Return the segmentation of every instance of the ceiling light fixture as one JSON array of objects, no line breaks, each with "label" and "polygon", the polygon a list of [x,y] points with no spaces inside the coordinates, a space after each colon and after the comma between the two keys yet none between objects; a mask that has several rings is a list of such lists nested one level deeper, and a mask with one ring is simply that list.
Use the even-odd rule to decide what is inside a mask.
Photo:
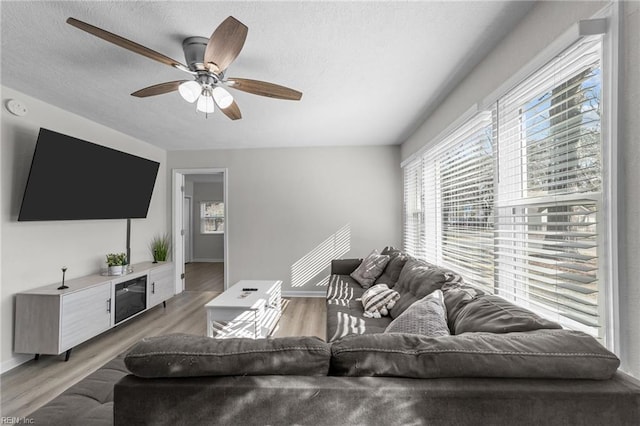
[{"label": "ceiling light fixture", "polygon": [[199,97],[202,91],[202,86],[196,81],[188,81],[181,83],[178,89],[180,94],[184,100],[190,103],[195,102]]},{"label": "ceiling light fixture", "polygon": [[213,113],[215,109],[214,106],[214,99],[211,93],[211,89],[206,87],[202,89],[202,93],[198,99],[196,108],[198,112],[199,111],[203,112],[207,114]]}]

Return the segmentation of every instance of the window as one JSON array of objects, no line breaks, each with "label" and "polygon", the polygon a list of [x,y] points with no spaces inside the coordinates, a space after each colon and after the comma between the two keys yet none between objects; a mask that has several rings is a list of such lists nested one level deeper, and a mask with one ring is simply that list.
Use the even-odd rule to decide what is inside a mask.
[{"label": "window", "polygon": [[468,283],[522,305],[559,322],[565,327],[580,330],[600,338],[604,338],[603,269],[608,217],[604,205],[602,155],[602,118],[603,112],[601,67],[602,37],[584,38],[526,79],[501,98],[488,110],[475,115],[456,130],[404,166],[404,249],[414,256],[459,271]]},{"label": "window", "polygon": [[224,214],[224,203],[216,201],[204,201],[200,203],[200,230],[202,234],[215,234],[224,232],[225,217]]},{"label": "window", "polygon": [[541,69],[499,101],[500,124],[497,129],[500,142],[496,235],[496,249],[497,293],[545,314],[571,328],[581,330],[597,336],[601,325],[599,310],[599,237],[603,231],[601,144],[601,95],[600,40],[582,41]]}]

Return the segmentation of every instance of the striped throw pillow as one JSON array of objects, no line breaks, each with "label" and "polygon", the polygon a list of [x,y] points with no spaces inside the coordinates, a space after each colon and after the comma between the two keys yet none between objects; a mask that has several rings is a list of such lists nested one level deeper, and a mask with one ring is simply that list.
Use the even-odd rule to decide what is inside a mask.
[{"label": "striped throw pillow", "polygon": [[390,309],[400,297],[399,293],[396,291],[388,288],[387,284],[377,284],[366,290],[361,299],[365,311],[363,315],[366,317],[379,317],[388,314],[388,309]]}]

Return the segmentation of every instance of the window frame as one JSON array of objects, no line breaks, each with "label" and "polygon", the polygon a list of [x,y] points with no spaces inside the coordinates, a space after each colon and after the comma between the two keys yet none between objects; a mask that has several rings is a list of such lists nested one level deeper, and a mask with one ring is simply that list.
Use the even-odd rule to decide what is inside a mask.
[{"label": "window frame", "polygon": [[[224,201],[216,201],[204,200],[199,202],[199,212],[200,230],[200,234],[207,235],[224,234],[225,230],[225,210]],[[207,216],[205,211],[208,204],[215,204],[221,206],[222,214],[216,215]],[[222,230],[218,230],[208,231],[205,228],[206,224],[211,220],[215,221],[217,220],[221,220],[222,226]]]}]

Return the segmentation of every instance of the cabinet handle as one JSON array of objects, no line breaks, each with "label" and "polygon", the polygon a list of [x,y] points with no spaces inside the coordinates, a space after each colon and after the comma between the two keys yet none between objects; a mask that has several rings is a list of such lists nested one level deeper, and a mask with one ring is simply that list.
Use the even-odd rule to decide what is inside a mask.
[{"label": "cabinet handle", "polygon": [[110,297],[107,301],[107,312],[110,313],[111,311],[111,299]]},{"label": "cabinet handle", "polygon": [[152,285],[152,294],[155,294],[155,282],[153,282]]}]

